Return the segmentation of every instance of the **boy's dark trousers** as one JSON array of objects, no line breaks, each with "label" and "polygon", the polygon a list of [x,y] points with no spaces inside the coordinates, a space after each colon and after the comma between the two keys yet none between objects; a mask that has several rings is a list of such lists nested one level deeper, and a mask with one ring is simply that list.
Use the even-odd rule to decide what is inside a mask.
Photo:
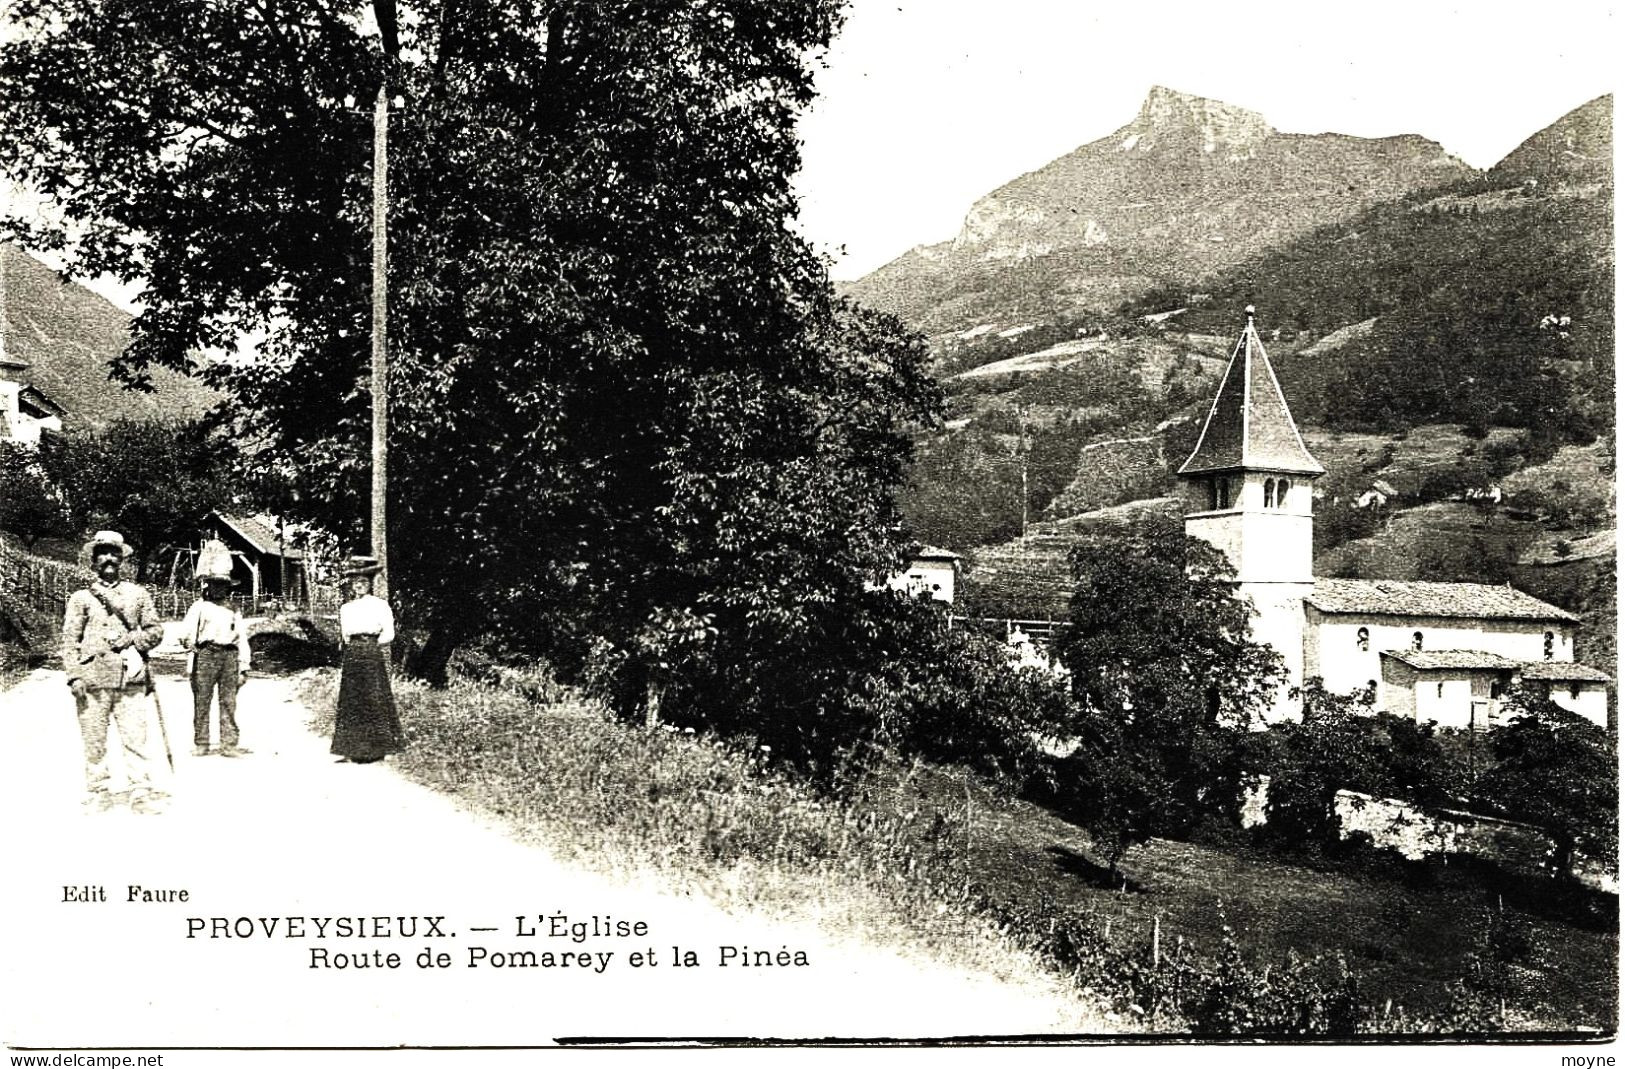
[{"label": "boy's dark trousers", "polygon": [[235,718],[237,689],[239,685],[238,652],[235,646],[200,644],[196,651],[191,682],[194,701],[194,744],[199,747],[208,747],[210,742],[210,705],[214,692],[218,686],[220,745],[226,748],[237,747],[240,733]]}]

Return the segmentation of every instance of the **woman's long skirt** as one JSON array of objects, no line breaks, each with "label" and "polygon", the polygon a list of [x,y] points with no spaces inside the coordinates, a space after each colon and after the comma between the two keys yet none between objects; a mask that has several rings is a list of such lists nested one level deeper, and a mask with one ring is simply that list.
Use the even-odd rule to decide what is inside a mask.
[{"label": "woman's long skirt", "polygon": [[374,641],[356,637],[344,645],[336,721],[331,752],[356,761],[374,761],[389,753],[404,750],[404,742],[389,680],[388,667],[382,647]]}]

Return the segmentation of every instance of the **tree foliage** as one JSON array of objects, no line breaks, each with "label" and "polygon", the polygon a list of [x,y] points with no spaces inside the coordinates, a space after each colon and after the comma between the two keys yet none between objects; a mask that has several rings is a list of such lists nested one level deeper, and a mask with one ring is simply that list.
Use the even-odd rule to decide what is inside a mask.
[{"label": "tree foliage", "polygon": [[[943,606],[930,598],[870,589],[841,597],[836,612],[821,614],[792,641],[772,629],[724,629],[702,671],[688,671],[678,685],[686,691],[675,719],[747,732],[782,754],[826,775],[874,750],[899,751],[970,766],[1015,785],[1042,776],[1044,762],[1037,740],[1054,734],[1066,721],[1070,704],[1064,686],[1043,672],[1015,669],[1011,647],[1003,642],[949,625]],[[747,680],[743,666],[759,666]]]},{"label": "tree foliage", "polygon": [[42,467],[36,449],[11,442],[0,442],[0,528],[19,536],[30,548],[42,537],[63,532],[66,522],[63,504]]},{"label": "tree foliage", "polygon": [[[814,58],[838,27],[839,0],[725,0],[715,3],[543,0],[506,5],[425,1],[401,6],[399,63],[387,62],[356,8],[317,0],[223,6],[191,0],[23,0],[12,7],[26,32],[0,53],[7,172],[53,196],[72,226],[26,236],[63,249],[74,269],[148,282],[122,373],[138,382],[152,365],[200,370],[196,355],[265,332],[256,361],[200,368],[233,396],[239,430],[263,464],[297,472],[297,499],[314,520],[360,543],[367,485],[370,118],[366,106],[382,82],[400,102],[390,115],[391,579],[406,621],[429,633],[421,670],[435,677],[456,645],[482,632],[575,666],[610,666],[631,694],[674,664],[694,679],[667,681],[667,705],[698,693],[745,695],[773,669],[802,675],[832,620],[896,562],[900,533],[889,495],[909,451],[906,425],[933,419],[940,403],[919,345],[892,321],[837,302],[822,264],[792,231],[796,114],[811,100]],[[693,620],[716,636],[668,657]]]},{"label": "tree foliage", "polygon": [[1229,565],[1216,549],[1168,524],[1132,534],[1094,536],[1080,543],[1071,555],[1075,587],[1067,635],[1059,647],[1082,711],[1074,729],[1081,746],[1062,769],[1087,824],[1113,846],[1112,865],[1128,847],[1149,837],[1186,831],[1207,815],[1230,811],[1241,787],[1240,743],[1253,719],[1271,702],[1284,675],[1276,652],[1250,639],[1250,603],[1236,595]]},{"label": "tree foliage", "polygon": [[1348,790],[1403,799],[1431,808],[1459,798],[1468,788],[1468,775],[1459,758],[1442,748],[1432,725],[1372,711],[1373,694],[1363,691],[1343,695],[1327,691],[1319,678],[1312,678],[1302,687],[1303,719],[1278,723],[1249,741],[1250,765],[1269,777],[1267,820],[1263,830],[1269,841],[1298,850],[1317,850],[1333,846],[1341,839],[1341,823],[1336,808],[1338,792]]},{"label": "tree foliage", "polygon": [[1478,804],[1541,827],[1552,839],[1557,847],[1556,870],[1568,873],[1577,853],[1613,864],[1618,859],[1618,763],[1615,741],[1606,731],[1523,686],[1503,698],[1503,711],[1511,720],[1490,734],[1495,763],[1476,781],[1475,796]]},{"label": "tree foliage", "polygon": [[98,528],[117,528],[135,547],[142,577],[161,547],[191,544],[208,512],[233,504],[235,449],[205,421],[121,420],[104,428],[46,436],[39,449],[39,464],[64,510],[66,531],[76,534]]}]

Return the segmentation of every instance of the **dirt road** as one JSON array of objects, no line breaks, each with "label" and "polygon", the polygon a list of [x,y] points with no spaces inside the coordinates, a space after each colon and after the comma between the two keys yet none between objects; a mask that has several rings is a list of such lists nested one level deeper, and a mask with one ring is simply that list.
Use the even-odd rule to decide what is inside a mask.
[{"label": "dirt road", "polygon": [[71,700],[59,673],[41,671],[0,695],[0,803],[5,805],[3,918],[4,994],[0,1038],[11,1044],[114,1047],[251,1046],[541,1045],[578,1038],[757,1037],[947,1037],[1112,1031],[1117,1027],[1048,982],[952,971],[884,947],[848,943],[813,926],[728,914],[706,901],[571,870],[382,766],[337,765],[310,730],[292,678],[253,678],[242,694],[239,718],[251,755],[237,760],[190,755],[190,697],[180,677],[160,678],[160,695],[176,752],[170,811],[158,816],[79,813],[81,760]]}]

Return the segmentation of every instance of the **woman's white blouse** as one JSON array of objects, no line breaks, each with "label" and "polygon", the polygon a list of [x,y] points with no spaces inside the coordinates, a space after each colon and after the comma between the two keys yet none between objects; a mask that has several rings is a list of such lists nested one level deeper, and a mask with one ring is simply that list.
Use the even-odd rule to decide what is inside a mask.
[{"label": "woman's white blouse", "polygon": [[395,633],[393,615],[389,605],[381,598],[368,594],[341,605],[339,615],[341,637],[345,642],[358,635],[376,635],[379,644],[391,643]]}]

